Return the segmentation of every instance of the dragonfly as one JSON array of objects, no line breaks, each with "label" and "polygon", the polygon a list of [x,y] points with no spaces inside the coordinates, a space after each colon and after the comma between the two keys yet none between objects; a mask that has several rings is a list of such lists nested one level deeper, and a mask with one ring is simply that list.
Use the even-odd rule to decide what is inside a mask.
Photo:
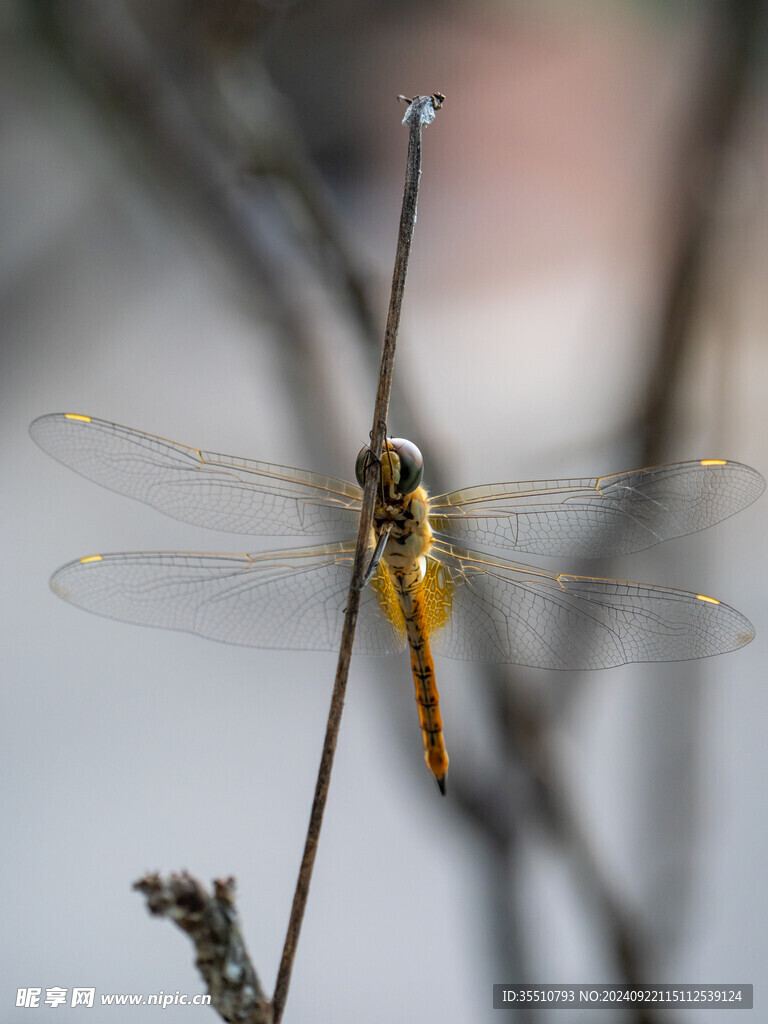
[{"label": "dragonfly", "polygon": [[[713,597],[667,587],[564,573],[508,560],[499,551],[569,558],[598,558],[636,552],[662,541],[700,531],[752,504],[766,487],[761,474],[743,464],[718,458],[681,462],[593,478],[485,484],[430,497],[422,482],[424,459],[414,443],[392,437],[385,442],[370,548],[382,555],[362,593],[354,653],[391,655],[409,647],[426,763],[444,794],[448,765],[432,652],[459,660],[515,663],[545,669],[602,669],[630,663],[697,659],[732,651],[752,641],[755,629],[741,613]],[[357,484],[307,471],[205,451],[90,416],[64,413],[42,416],[31,423],[30,435],[44,451],[90,480],[190,524],[241,535],[325,538],[313,546],[249,553],[158,552],[91,554],[64,565],[51,576],[53,593],[82,609],[125,622],[183,631],[226,643],[276,649],[331,650],[339,648],[362,499],[362,482],[370,452],[363,447],[356,462]]]}]

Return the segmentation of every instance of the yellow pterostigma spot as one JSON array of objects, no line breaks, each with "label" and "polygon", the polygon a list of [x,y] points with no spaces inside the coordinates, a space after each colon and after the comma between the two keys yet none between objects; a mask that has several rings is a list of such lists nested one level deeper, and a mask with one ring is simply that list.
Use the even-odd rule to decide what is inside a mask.
[{"label": "yellow pterostigma spot", "polygon": [[727,460],[711,459],[706,460],[701,460],[701,466],[722,466],[727,464]]},{"label": "yellow pterostigma spot", "polygon": [[64,414],[67,419],[85,422],[92,422],[91,416],[76,414]]},{"label": "yellow pterostigma spot", "polygon": [[696,596],[698,600],[716,605],[719,605],[721,602],[718,600],[711,597],[705,595],[697,594]]},{"label": "yellow pterostigma spot", "polygon": [[92,556],[87,556],[80,559],[79,560],[80,563],[87,563],[99,561],[103,561],[103,557],[100,555],[90,555]]}]

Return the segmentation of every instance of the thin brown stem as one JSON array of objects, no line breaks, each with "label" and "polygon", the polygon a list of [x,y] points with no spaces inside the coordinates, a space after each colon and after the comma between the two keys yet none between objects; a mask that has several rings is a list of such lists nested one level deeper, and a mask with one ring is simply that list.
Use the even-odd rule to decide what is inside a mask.
[{"label": "thin brown stem", "polygon": [[368,562],[375,501],[379,478],[381,454],[385,437],[396,345],[406,276],[415,223],[421,164],[421,127],[431,122],[444,97],[436,93],[429,97],[416,97],[410,103],[403,122],[410,128],[405,185],[390,302],[385,333],[371,437],[371,450],[374,457],[368,461],[358,535],[335,680],[307,835],[273,999],[274,1024],[279,1024],[283,1014],[311,879],[328,792],[345,696],[361,593],[361,585]]}]

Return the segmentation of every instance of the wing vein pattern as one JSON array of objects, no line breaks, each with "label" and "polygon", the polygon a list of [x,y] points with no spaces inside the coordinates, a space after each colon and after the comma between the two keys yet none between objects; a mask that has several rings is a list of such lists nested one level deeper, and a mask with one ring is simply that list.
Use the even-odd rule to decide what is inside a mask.
[{"label": "wing vein pattern", "polygon": [[264,536],[320,535],[340,540],[356,530],[362,492],[356,485],[334,478],[297,469],[199,450],[95,418],[53,414],[36,419],[29,429],[38,446],[72,469],[104,487],[147,504],[173,518],[196,525],[228,532]]},{"label": "wing vein pattern", "polygon": [[743,509],[758,498],[766,485],[761,475],[749,467],[722,459],[678,463],[595,478],[480,485],[436,496],[430,500],[430,520],[436,533],[445,541],[548,556],[571,557],[609,557],[638,551],[662,541],[703,530]]}]

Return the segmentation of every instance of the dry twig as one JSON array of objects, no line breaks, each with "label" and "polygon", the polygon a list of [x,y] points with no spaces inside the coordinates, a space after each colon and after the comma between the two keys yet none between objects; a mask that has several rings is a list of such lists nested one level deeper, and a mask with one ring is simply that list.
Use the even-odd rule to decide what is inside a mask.
[{"label": "dry twig", "polygon": [[145,895],[148,908],[152,914],[169,918],[191,937],[196,949],[196,964],[206,982],[212,1005],[224,1020],[233,1024],[272,1024],[272,1010],[248,955],[242,935],[234,902],[235,883],[233,878],[213,881],[214,891],[212,895],[193,877],[185,872],[162,879],[157,873],[149,874],[136,882],[133,887]]},{"label": "dry twig", "polygon": [[405,185],[392,286],[371,435],[372,458],[368,463],[354,563],[342,635],[341,647],[322,754],[308,830],[283,952],[277,978],[273,1003],[275,1024],[279,1024],[283,1012],[311,878],[328,790],[345,695],[360,600],[361,587],[366,568],[380,469],[380,458],[385,437],[395,352],[406,275],[415,222],[421,165],[421,132],[423,125],[431,122],[444,97],[437,94],[427,97],[416,97],[410,104],[404,120],[410,129]]},{"label": "dry twig", "polygon": [[361,593],[370,546],[382,448],[385,439],[395,353],[406,276],[416,216],[421,164],[421,128],[432,121],[445,97],[438,93],[410,100],[404,122],[409,128],[407,167],[389,311],[387,320],[371,436],[372,459],[368,461],[361,514],[336,676],[305,845],[272,1004],[266,1000],[242,940],[233,901],[234,879],[215,883],[214,897],[209,896],[201,885],[188,874],[173,875],[165,882],[156,874],[148,875],[134,885],[145,894],[152,913],[170,917],[193,938],[197,951],[197,965],[207,982],[212,1002],[224,1020],[244,1024],[279,1024],[284,1010],[318,844],[342,714]]}]

